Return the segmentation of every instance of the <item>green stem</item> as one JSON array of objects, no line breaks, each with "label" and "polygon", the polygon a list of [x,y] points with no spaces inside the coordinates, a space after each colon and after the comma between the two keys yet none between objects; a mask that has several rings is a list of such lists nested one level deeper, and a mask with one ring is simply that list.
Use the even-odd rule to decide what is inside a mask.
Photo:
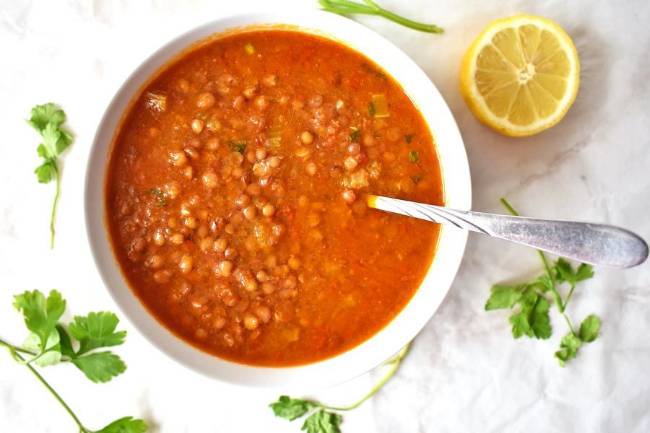
[{"label": "green stem", "polygon": [[385,375],[380,379],[370,391],[359,400],[353,404],[341,407],[329,406],[318,403],[315,404],[324,409],[339,411],[347,411],[355,409],[373,396],[391,379],[398,369],[402,361],[409,351],[411,343],[409,343],[401,349],[396,356],[384,364],[385,365],[389,366],[389,368]]},{"label": "green stem", "polygon": [[574,291],[576,286],[577,285],[573,284],[570,289],[566,298],[564,302],[564,309],[566,309],[566,307],[572,297]]},{"label": "green stem", "polygon": [[436,25],[423,23],[412,20],[396,14],[383,8],[372,0],[363,0],[365,4],[358,3],[347,0],[319,0],[320,5],[324,10],[335,13],[344,15],[351,14],[360,14],[380,16],[396,23],[412,29],[424,32],[439,34],[445,32],[442,28]]},{"label": "green stem", "polygon": [[[43,352],[39,354],[21,347],[13,345],[7,342],[0,338],[0,345],[3,345],[9,348],[13,351],[28,355],[32,358],[27,361],[27,363],[32,363],[48,352],[48,351]],[[66,356],[62,356],[60,359],[60,362],[70,362],[72,359]]]},{"label": "green stem", "polygon": [[371,0],[363,0],[368,4],[374,7],[378,15],[409,28],[424,32],[439,34],[445,32],[442,28],[434,24],[428,24],[415,21],[396,14],[381,7]]},{"label": "green stem", "polygon": [[545,254],[541,251],[537,250],[538,254],[543,264],[548,278],[550,279],[551,283],[550,289],[556,305],[559,311],[564,315],[565,306],[559,293],[556,287],[555,279]]},{"label": "green stem", "polygon": [[320,4],[323,10],[339,14],[360,14],[375,15],[375,8],[362,4],[347,0],[319,0],[319,4]]},{"label": "green stem", "polygon": [[19,352],[28,355],[33,356],[37,356],[37,354],[33,352],[11,344],[7,342],[0,338],[0,345],[2,345],[16,352]]},{"label": "green stem", "polygon": [[25,362],[26,364],[30,364],[35,362],[47,353],[49,352],[45,351],[41,352],[41,353],[36,355],[36,354],[30,359]]},{"label": "green stem", "polygon": [[0,340],[0,344],[8,348],[14,358],[27,367],[30,371],[45,387],[63,407],[72,418],[79,428],[80,433],[91,433],[81,422],[80,420],[70,407],[63,399],[49,384],[40,373],[21,356],[19,352],[27,352],[22,349],[11,344],[1,339]]},{"label": "green stem", "polygon": [[502,205],[511,215],[516,216],[520,216],[520,215],[505,198],[501,197],[503,198],[500,198],[500,202]]},{"label": "green stem", "polygon": [[576,332],[575,332],[571,321],[567,315],[563,312],[561,313],[565,320],[572,334],[577,336]]},{"label": "green stem", "polygon": [[58,202],[60,194],[60,189],[61,177],[60,172],[56,163],[53,165],[56,176],[56,190],[51,212],[50,231],[51,235],[50,244],[50,248],[53,249],[54,247],[55,231],[56,215]]},{"label": "green stem", "polygon": [[[567,301],[563,302],[561,296],[557,290],[554,276],[546,256],[541,250],[537,250],[538,255],[544,266],[545,272],[551,283],[550,289],[556,305],[559,311],[564,318],[572,334],[575,334],[571,321],[565,313],[566,304],[573,292],[573,286],[567,297]],[[508,212],[514,216],[521,216],[505,198],[501,198],[500,201],[503,206],[508,210]]]},{"label": "green stem", "polygon": [[15,361],[20,362],[19,355],[17,352],[18,350],[17,351],[18,348],[7,342],[1,339],[0,340],[0,345],[5,346],[8,350],[10,354]]}]

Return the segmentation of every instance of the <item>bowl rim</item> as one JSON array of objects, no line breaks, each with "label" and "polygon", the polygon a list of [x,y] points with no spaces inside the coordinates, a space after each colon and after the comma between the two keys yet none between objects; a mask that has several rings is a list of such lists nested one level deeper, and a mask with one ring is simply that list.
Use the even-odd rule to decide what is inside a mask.
[{"label": "bowl rim", "polygon": [[[421,284],[408,302],[393,319],[371,337],[342,353],[313,363],[282,367],[255,366],[226,360],[204,352],[177,336],[153,316],[131,290],[114,255],[105,223],[104,180],[116,129],[124,113],[140,90],[160,68],[188,48],[218,33],[227,33],[232,29],[271,24],[289,25],[298,31],[317,34],[344,44],[376,63],[393,76],[421,113],[434,139],[440,162],[446,204],[459,209],[469,209],[471,205],[471,180],[465,148],[458,127],[448,106],[435,86],[414,61],[389,41],[365,26],[337,15],[317,10],[296,10],[289,13],[259,12],[240,13],[210,20],[174,36],[147,57],[124,79],[105,110],[97,127],[87,163],[84,192],[85,227],[93,258],[104,285],[126,319],[157,349],[176,362],[205,376],[233,384],[258,387],[312,390],[344,382],[371,370],[391,357],[416,336],[433,316],[448,292],[462,260],[467,240],[467,232],[442,227],[434,257]],[[378,60],[374,44],[393,61],[390,65]],[[397,63],[414,82],[401,81],[396,75]],[[428,95],[425,100],[416,96],[415,89]],[[447,125],[435,130],[433,125]],[[452,175],[455,183],[447,184]],[[417,98],[425,102],[418,105]],[[432,268],[439,271],[432,275]]]}]

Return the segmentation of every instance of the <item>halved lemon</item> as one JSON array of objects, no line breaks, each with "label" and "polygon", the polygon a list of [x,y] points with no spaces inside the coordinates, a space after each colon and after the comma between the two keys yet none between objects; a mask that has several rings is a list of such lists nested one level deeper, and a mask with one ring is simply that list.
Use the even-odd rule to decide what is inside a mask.
[{"label": "halved lemon", "polygon": [[519,15],[494,21],[477,37],[465,55],[462,63],[460,84],[461,92],[471,110],[483,123],[508,136],[526,136],[535,134],[551,127],[561,120],[574,102],[579,86],[579,76],[580,66],[577,51],[571,39],[559,25],[549,19],[528,15]]}]

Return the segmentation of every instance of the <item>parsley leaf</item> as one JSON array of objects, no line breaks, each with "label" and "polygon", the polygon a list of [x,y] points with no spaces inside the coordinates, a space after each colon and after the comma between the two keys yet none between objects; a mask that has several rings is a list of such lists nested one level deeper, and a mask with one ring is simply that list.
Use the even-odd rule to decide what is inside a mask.
[{"label": "parsley leaf", "polygon": [[559,282],[567,282],[572,288],[579,282],[593,277],[594,275],[593,266],[586,264],[580,264],[576,271],[569,262],[563,258],[559,258],[556,262],[555,266],[556,272],[556,280]]},{"label": "parsley leaf", "polygon": [[81,370],[85,374],[87,378],[96,383],[101,382],[108,382],[114,377],[122,373],[126,370],[126,365],[118,356],[108,351],[97,352],[74,358],[70,361]]},{"label": "parsley leaf", "polygon": [[497,309],[511,308],[518,302],[522,295],[520,287],[507,286],[497,284],[492,286],[491,291],[491,295],[485,305],[485,310],[489,311]]},{"label": "parsley leaf", "polygon": [[595,274],[591,265],[582,263],[579,266],[576,273],[576,283],[582,281],[592,278]]},{"label": "parsley leaf", "polygon": [[270,406],[276,416],[292,421],[303,416],[311,409],[316,406],[308,400],[293,399],[288,396],[284,395],[279,397],[278,401],[274,402]]},{"label": "parsley leaf", "polygon": [[364,396],[356,402],[348,406],[338,407],[328,406],[313,400],[295,399],[285,395],[280,396],[277,401],[269,405],[276,416],[292,421],[309,414],[302,426],[301,430],[310,433],[340,433],[340,425],[342,421],[342,417],[338,412],[349,411],[355,409],[376,394],[388,381],[395,373],[408,352],[410,343],[404,347],[391,359],[384,364],[388,370],[384,377]]},{"label": "parsley leaf", "polygon": [[40,133],[43,131],[48,124],[52,124],[57,127],[64,123],[66,119],[65,112],[57,105],[53,103],[47,103],[42,105],[38,105],[32,108],[31,112],[31,116],[28,122],[34,129]]},{"label": "parsley leaf", "polygon": [[72,140],[70,134],[59,128],[59,126],[49,122],[41,132],[43,140],[41,151],[37,147],[37,153],[42,157],[48,159],[55,159],[64,151],[68,148]]},{"label": "parsley leaf", "polygon": [[552,331],[549,312],[550,310],[550,303],[545,297],[538,295],[539,297],[532,310],[529,319],[534,336],[539,339],[546,339],[550,338]]},{"label": "parsley leaf", "polygon": [[86,353],[96,348],[114,346],[122,344],[126,336],[126,331],[115,332],[119,320],[115,314],[108,312],[92,312],[84,317],[75,315],[73,323],[69,325],[68,332],[81,344],[77,356]]},{"label": "parsley leaf", "polygon": [[[512,326],[512,334],[515,339],[523,336],[527,336],[532,338],[545,339],[549,338],[551,334],[551,329],[549,313],[550,305],[547,299],[541,294],[535,291],[534,286],[527,285],[520,288],[511,288],[509,289],[522,290],[516,300],[512,302],[511,307],[515,305],[519,305],[519,311],[512,314],[509,319]],[[513,298],[517,295],[507,292],[503,289],[503,297],[509,302],[508,295]],[[501,290],[497,289],[498,296]],[[496,286],[499,287],[507,287],[505,286]],[[510,308],[506,306],[502,308]]]},{"label": "parsley leaf", "polygon": [[580,326],[578,335],[582,341],[586,343],[590,343],[594,341],[598,337],[601,324],[600,318],[593,314],[592,314],[583,320]]},{"label": "parsley leaf", "polygon": [[[34,353],[33,361],[40,366],[55,364],[63,360],[71,362],[84,372],[89,379],[95,382],[105,382],[125,371],[126,367],[123,361],[116,355],[110,352],[91,352],[96,349],[120,345],[125,341],[126,331],[116,331],[119,320],[115,314],[108,312],[92,312],[85,316],[76,316],[67,329],[57,322],[65,311],[66,303],[59,292],[52,290],[47,298],[38,289],[15,296],[14,306],[23,313],[26,326],[32,332],[22,347]],[[75,339],[79,348],[75,351],[71,337]]]},{"label": "parsley leaf", "polygon": [[40,341],[38,336],[31,332],[21,347],[38,354],[28,362],[33,362],[37,365],[42,367],[59,363],[61,359],[59,336],[57,332],[53,331],[49,336],[44,349],[40,348]]},{"label": "parsley leaf", "polygon": [[95,433],[143,433],[147,431],[147,424],[142,420],[128,416],[119,419],[111,423],[100,430]]},{"label": "parsley leaf", "polygon": [[539,296],[533,291],[525,290],[520,298],[517,303],[520,307],[519,312],[514,313],[510,316],[509,321],[512,326],[512,334],[515,339],[524,336],[533,337],[534,333],[531,326],[530,317],[534,306]]},{"label": "parsley leaf", "polygon": [[247,146],[247,142],[244,140],[231,140],[230,139],[229,144],[230,149],[234,152],[238,152],[242,154],[244,153]]},{"label": "parsley leaf", "polygon": [[59,337],[59,343],[60,351],[62,355],[71,358],[75,356],[75,354],[70,337],[65,329],[62,325],[58,324],[56,327]]},{"label": "parsley leaf", "polygon": [[159,188],[152,188],[148,190],[147,189],[147,193],[155,197],[156,205],[158,207],[163,207],[167,205],[168,203],[167,198],[163,191]]},{"label": "parsley leaf", "polygon": [[48,340],[52,333],[56,334],[55,328],[58,320],[65,311],[66,303],[59,292],[55,290],[51,291],[47,298],[38,290],[28,291],[14,297],[14,307],[21,312],[22,312],[26,326],[32,333],[36,335],[39,341],[39,347],[41,351],[46,349]]},{"label": "parsley leaf", "polygon": [[339,427],[342,421],[342,417],[338,414],[320,409],[308,417],[305,421],[301,429],[302,431],[306,431],[308,433],[340,433],[341,431]]},{"label": "parsley leaf", "polygon": [[32,108],[30,118],[27,122],[42,136],[42,143],[37,146],[37,154],[43,161],[34,171],[39,183],[48,183],[56,179],[56,190],[52,206],[50,221],[50,244],[52,249],[54,244],[56,213],[58,201],[60,194],[61,181],[58,160],[62,153],[69,147],[73,140],[72,135],[66,130],[62,126],[66,119],[65,113],[58,105],[50,103],[39,105]]},{"label": "parsley leaf", "polygon": [[555,357],[559,360],[560,366],[564,367],[567,361],[576,357],[578,351],[582,345],[582,341],[576,336],[572,333],[569,333],[562,338],[560,345],[560,349],[555,353]]},{"label": "parsley leaf", "polygon": [[540,276],[528,286],[534,287],[544,294],[554,289],[554,283],[552,279],[547,275]]},{"label": "parsley leaf", "polygon": [[56,177],[57,169],[55,164],[51,160],[47,160],[34,170],[36,175],[39,183],[49,183],[52,179]]},{"label": "parsley leaf", "polygon": [[522,311],[512,314],[509,318],[509,322],[512,327],[512,334],[515,339],[519,338],[525,335],[528,336],[532,336],[533,334],[528,319],[528,315],[526,311]]},{"label": "parsley leaf", "polygon": [[359,65],[363,68],[363,69],[379,78],[383,79],[387,79],[386,75],[372,66],[367,63],[364,62]]},{"label": "parsley leaf", "polygon": [[[115,331],[119,320],[113,313],[105,312],[90,313],[86,316],[77,316],[69,327],[69,331],[58,321],[65,311],[66,302],[58,291],[52,290],[47,297],[38,290],[24,292],[14,297],[14,306],[23,316],[30,333],[24,344],[20,347],[9,343],[0,338],[0,346],[6,346],[14,359],[29,370],[64,407],[76,424],[80,433],[93,433],[84,426],[76,415],[57,392],[37,370],[35,366],[41,367],[64,362],[70,362],[78,368],[93,382],[106,382],[125,371],[126,365],[118,356],[108,351],[93,352],[94,349],[122,344],[127,334],[123,331]],[[97,433],[144,433],[147,429],[146,422],[130,417],[125,417],[112,422]],[[23,354],[30,354],[32,359],[26,359]],[[73,348],[79,346],[78,352]],[[72,337],[78,341],[73,342]]]},{"label": "parsley leaf", "polygon": [[409,161],[413,163],[418,163],[419,161],[419,153],[415,150],[410,150],[408,154]]},{"label": "parsley leaf", "polygon": [[[594,276],[593,266],[586,264],[581,264],[576,268],[564,258],[560,258],[551,266],[546,256],[542,251],[537,251],[545,270],[544,274],[527,283],[517,286],[493,285],[484,309],[488,311],[499,309],[513,308],[514,310],[509,319],[512,329],[512,334],[515,339],[524,336],[541,339],[548,339],[552,334],[550,319],[551,300],[555,305],[557,309],[564,319],[569,329],[569,333],[562,338],[559,350],[554,353],[562,367],[571,359],[575,358],[582,344],[592,342],[597,339],[600,330],[601,322],[598,316],[592,314],[583,320],[577,333],[565,311],[568,304],[578,283]],[[511,215],[519,216],[518,212],[502,197],[501,202]],[[563,297],[559,289],[563,283],[569,286],[568,293]]]}]

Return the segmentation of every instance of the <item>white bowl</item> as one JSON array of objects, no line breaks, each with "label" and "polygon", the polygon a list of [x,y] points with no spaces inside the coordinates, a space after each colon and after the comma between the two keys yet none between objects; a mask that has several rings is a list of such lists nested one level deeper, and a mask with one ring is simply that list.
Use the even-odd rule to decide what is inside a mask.
[{"label": "white bowl", "polygon": [[[149,313],[127,285],[113,254],[105,225],[104,178],[113,137],[125,109],[144,83],[168,60],[191,44],[215,33],[238,27],[263,24],[287,24],[337,40],[364,54],[382,67],[401,84],[404,90],[419,109],[434,136],[442,169],[446,205],[459,209],[470,209],[471,189],[469,170],[463,142],[456,124],[443,98],[422,70],[407,56],[391,43],[362,25],[336,15],[319,11],[297,11],[293,13],[252,13],[233,16],[209,22],[179,36],[163,46],[142,63],[123,84],[108,107],[97,130],[88,164],[85,195],[86,224],[94,259],[107,288],[123,312],[154,346],[185,366],[210,377],[233,383],[250,386],[313,389],[342,382],[368,371],[389,358],[414,337],[433,315],[448,291],[462,258],[467,238],[466,232],[443,227],[434,259],[420,287],[406,306],[389,324],[365,342],[337,356],[307,365],[280,368],[258,367],[230,362],[202,352],[172,334]],[[447,65],[455,70],[458,65]]]}]

